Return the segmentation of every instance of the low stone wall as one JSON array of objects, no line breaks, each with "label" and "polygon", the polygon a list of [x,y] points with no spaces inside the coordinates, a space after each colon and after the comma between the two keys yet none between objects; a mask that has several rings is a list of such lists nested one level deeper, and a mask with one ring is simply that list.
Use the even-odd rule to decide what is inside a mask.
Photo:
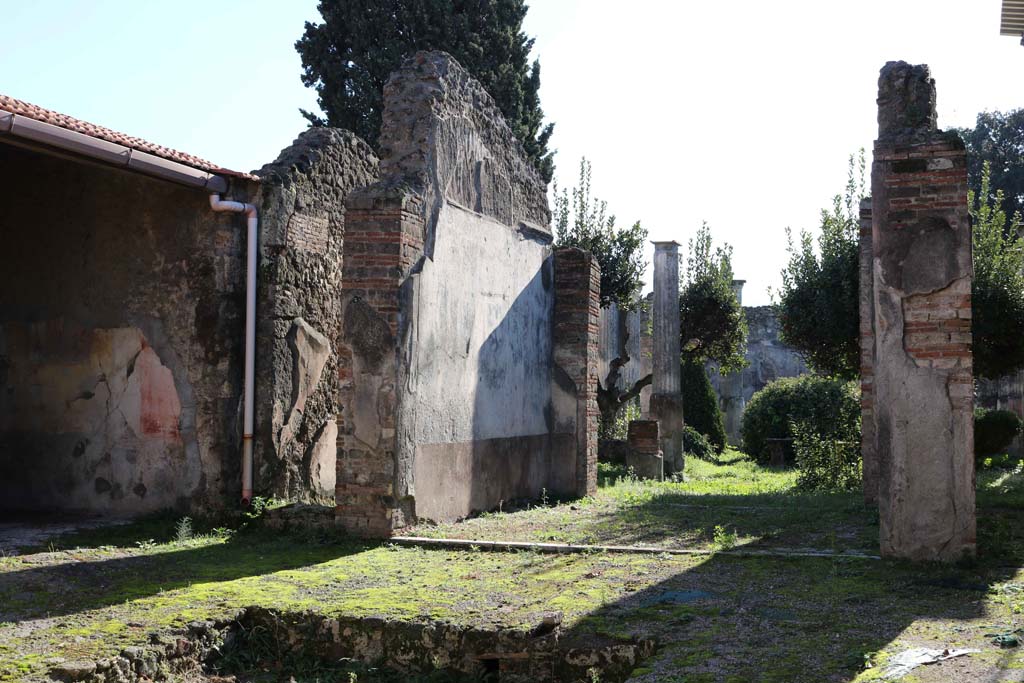
[{"label": "low stone wall", "polygon": [[557,613],[544,614],[533,629],[483,629],[438,622],[406,622],[372,618],[334,618],[312,613],[283,613],[251,606],[229,619],[191,622],[185,629],[167,634],[152,634],[149,644],[125,648],[119,655],[98,661],[67,661],[54,665],[49,674],[57,680],[84,683],[141,683],[145,681],[204,680],[215,673],[219,676],[244,675],[252,672],[229,669],[231,661],[250,661],[257,655],[248,634],[257,633],[274,648],[274,664],[287,667],[295,660],[307,665],[320,659],[327,668],[346,659],[400,674],[427,674],[440,670],[477,677],[494,671],[503,682],[550,683],[590,679],[592,674],[609,683],[623,682],[640,662],[655,652],[653,640],[615,640],[608,638],[564,637],[559,626],[561,616]]}]

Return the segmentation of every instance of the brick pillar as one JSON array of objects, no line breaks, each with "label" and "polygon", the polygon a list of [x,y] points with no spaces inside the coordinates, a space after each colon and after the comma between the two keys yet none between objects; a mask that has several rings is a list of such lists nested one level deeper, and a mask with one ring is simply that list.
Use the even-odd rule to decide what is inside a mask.
[{"label": "brick pillar", "polygon": [[419,196],[370,188],[352,194],[346,203],[346,231],[343,250],[343,316],[339,363],[342,413],[338,416],[339,433],[335,513],[337,524],[350,533],[363,536],[382,537],[413,521],[406,489],[407,468],[396,438],[400,380],[397,359],[400,319],[400,290],[411,268],[423,254],[423,223]]},{"label": "brick pillar", "polygon": [[597,436],[599,411],[597,406],[599,317],[600,311],[600,271],[598,263],[590,253],[576,248],[561,248],[554,251],[554,274],[555,296],[553,340],[554,360],[558,371],[562,372],[574,386],[575,404],[574,414],[556,416],[556,421],[563,422],[568,418],[574,425],[575,447],[575,495],[582,496],[595,494],[597,487]]},{"label": "brick pillar", "polygon": [[874,395],[874,335],[872,221],[871,198],[865,198],[860,202],[859,241],[859,319],[860,353],[861,407],[862,428],[861,437],[863,492],[865,504],[875,506],[878,498],[878,462],[876,449],[873,405]]},{"label": "brick pillar", "polygon": [[927,67],[891,61],[882,69],[879,84],[879,139],[875,142],[872,172],[872,233],[874,318],[874,424],[879,473],[880,544],[883,555],[920,560],[953,561],[975,552],[975,500],[973,442],[971,320],[972,251],[967,199],[966,157],[963,144],[957,135],[936,130],[935,87]]},{"label": "brick pillar", "polygon": [[655,242],[652,320],[653,354],[652,393],[650,401],[650,415],[659,421],[665,469],[666,473],[682,472],[684,466],[682,437],[683,427],[683,398],[681,394],[681,355],[679,301],[679,244],[673,241],[667,242]]}]

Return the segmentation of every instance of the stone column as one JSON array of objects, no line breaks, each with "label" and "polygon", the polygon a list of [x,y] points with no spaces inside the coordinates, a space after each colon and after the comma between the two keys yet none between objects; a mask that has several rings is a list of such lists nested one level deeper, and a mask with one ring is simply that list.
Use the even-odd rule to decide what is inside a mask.
[{"label": "stone column", "polygon": [[681,393],[679,291],[679,244],[674,241],[655,242],[652,319],[653,359],[652,393],[650,401],[651,416],[659,421],[666,474],[682,471],[684,466],[682,442],[683,420],[683,399]]},{"label": "stone column", "polygon": [[859,222],[859,317],[862,432],[861,437],[863,497],[866,505],[875,506],[878,498],[878,462],[876,449],[873,405],[874,401],[874,327],[872,225],[871,198],[861,199]]},{"label": "stone column", "polygon": [[[727,438],[730,445],[739,446],[742,439],[741,435],[742,417],[745,410],[745,400],[743,390],[743,371],[737,371],[730,374],[720,375],[721,387],[721,407],[723,411]],[[732,288],[742,312],[742,292],[746,281],[734,279],[732,283]]]},{"label": "stone column", "polygon": [[973,447],[971,316],[972,251],[967,199],[966,157],[963,143],[955,133],[943,133],[936,129],[935,86],[927,66],[890,61],[880,72],[878,101],[879,139],[875,142],[872,172],[872,221],[874,357],[874,419],[876,452],[880,467],[878,492],[881,554],[917,560],[953,561],[975,554],[975,497]]}]

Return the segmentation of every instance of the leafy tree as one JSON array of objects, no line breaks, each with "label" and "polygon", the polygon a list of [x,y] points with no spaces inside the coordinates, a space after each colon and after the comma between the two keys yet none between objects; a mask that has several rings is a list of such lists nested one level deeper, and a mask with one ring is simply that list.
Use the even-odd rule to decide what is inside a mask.
[{"label": "leafy tree", "polygon": [[847,185],[844,194],[834,196],[832,210],[822,210],[817,250],[811,232],[801,231],[798,245],[794,244],[791,232],[787,229],[789,262],[782,274],[782,285],[776,305],[779,317],[782,340],[802,354],[812,368],[819,374],[849,379],[857,378],[859,371],[859,202],[864,196],[864,153],[862,149],[858,158],[850,157]]},{"label": "leafy tree", "polygon": [[554,125],[544,123],[539,98],[540,62],[528,60],[534,42],[521,29],[528,8],[524,0],[321,0],[317,6],[324,23],[306,22],[303,36],[295,43],[303,64],[302,82],[316,89],[324,117],[302,111],[312,125],[328,125],[351,130],[377,148],[382,121],[384,84],[405,58],[420,50],[442,50],[449,53],[485,86],[546,182],[550,182],[553,171],[553,154],[547,147]]},{"label": "leafy tree", "polygon": [[[614,302],[622,313],[633,309],[638,305],[638,297],[643,285],[642,277],[646,267],[643,250],[648,233],[638,221],[625,230],[615,227],[615,216],[607,214],[607,203],[591,196],[592,166],[584,157],[580,163],[578,186],[572,189],[571,194],[564,189],[554,188],[554,220],[555,244],[559,247],[575,247],[591,252],[599,264],[601,272],[600,293],[601,307],[608,307]],[[624,323],[620,330],[621,345],[618,355],[610,364],[609,372],[603,383],[598,382],[598,403],[601,414],[602,432],[608,432],[621,409],[629,402],[635,400],[652,379],[649,374],[627,389],[619,390],[621,368],[631,360],[625,349],[627,336]]]},{"label": "leafy tree", "polygon": [[630,228],[618,229],[615,224],[615,215],[607,215],[607,203],[591,196],[592,165],[584,158],[580,161],[579,184],[570,193],[563,188],[560,193],[556,183],[554,190],[554,213],[555,245],[561,247],[577,247],[593,254],[601,268],[601,306],[606,307],[615,302],[621,311],[633,309],[643,284],[642,277],[646,267],[643,250],[648,233],[637,220]]},{"label": "leafy tree", "polygon": [[958,129],[968,151],[968,165],[969,185],[978,197],[985,198],[981,193],[983,169],[985,163],[990,164],[990,181],[987,199],[994,200],[996,192],[1002,191],[1004,198],[1002,205],[1008,216],[1024,212],[1024,108],[1004,113],[999,111],[978,113],[975,128]]},{"label": "leafy tree", "polygon": [[745,318],[733,288],[732,249],[728,244],[712,249],[713,243],[710,229],[705,222],[688,244],[689,250],[686,269],[679,300],[680,311],[681,345],[683,359],[702,365],[710,361],[716,362],[724,373],[738,371],[746,365],[745,357],[747,328]]},{"label": "leafy tree", "polygon": [[984,162],[982,170],[980,193],[968,192],[973,226],[973,249],[974,275],[972,292],[974,365],[976,374],[993,379],[1000,377],[1024,366],[1024,345],[1020,342],[1024,335],[1024,239],[1021,235],[1020,214],[1015,214],[1008,220],[1003,208],[1004,198],[1002,190],[991,190],[990,163]]},{"label": "leafy tree", "polygon": [[718,401],[707,375],[705,363],[716,362],[723,373],[739,371],[746,365],[745,357],[747,328],[745,318],[733,288],[732,249],[728,244],[714,248],[710,229],[705,222],[688,244],[687,264],[679,298],[681,337],[681,380],[686,423],[705,436],[719,454],[724,450],[726,443],[724,420]]}]

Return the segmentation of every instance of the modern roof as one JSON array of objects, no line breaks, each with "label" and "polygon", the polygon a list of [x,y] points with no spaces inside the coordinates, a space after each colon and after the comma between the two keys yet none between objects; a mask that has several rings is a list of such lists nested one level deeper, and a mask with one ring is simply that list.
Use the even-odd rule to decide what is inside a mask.
[{"label": "modern roof", "polygon": [[225,168],[196,156],[166,147],[95,124],[91,123],[2,94],[0,94],[0,115],[6,113],[59,128],[153,156],[212,174],[258,180],[254,175]]},{"label": "modern roof", "polygon": [[1024,0],[1002,0],[1002,7],[1000,29],[1000,34],[1009,36],[1020,37],[1024,36]]}]

